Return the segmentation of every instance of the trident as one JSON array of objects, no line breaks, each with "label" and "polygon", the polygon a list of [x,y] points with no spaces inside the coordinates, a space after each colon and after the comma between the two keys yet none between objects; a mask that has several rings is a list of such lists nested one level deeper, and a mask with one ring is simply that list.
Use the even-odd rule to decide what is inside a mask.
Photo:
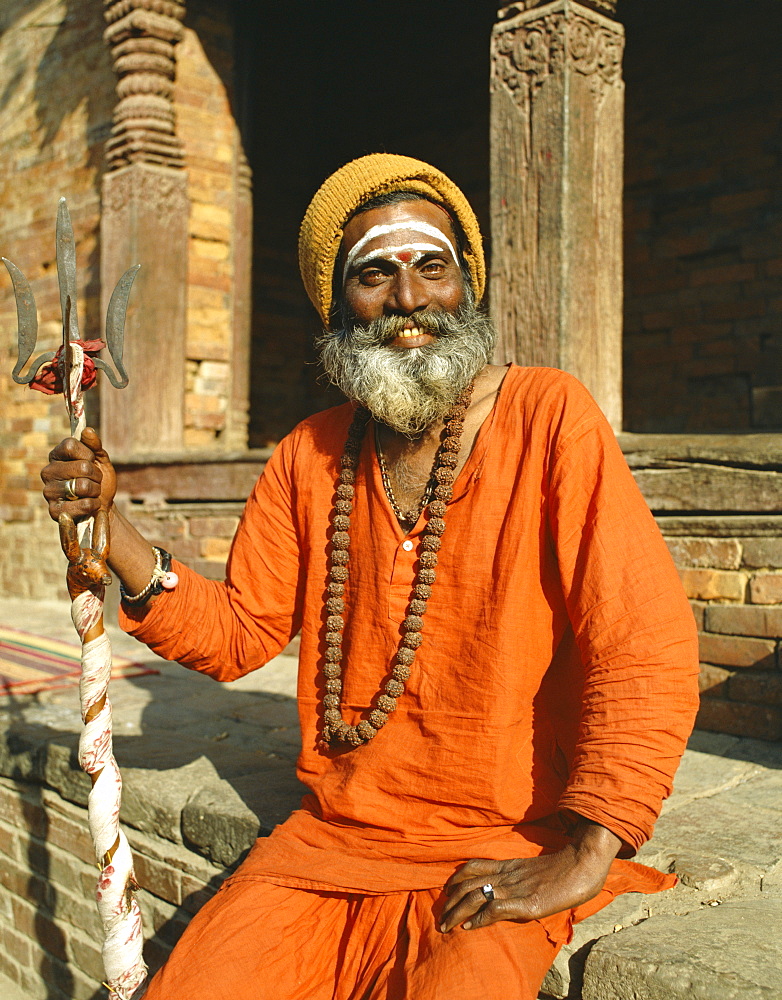
[{"label": "trident", "polygon": [[[130,1000],[146,979],[147,969],[142,956],[143,940],[140,909],[133,893],[138,889],[128,840],[119,825],[122,780],[112,751],[112,714],[107,692],[112,668],[111,647],[103,626],[103,604],[105,587],[111,580],[106,564],[109,551],[108,511],[101,508],[96,515],[77,526],[65,512],[58,519],[61,545],[69,563],[66,580],[72,601],[72,619],[82,642],[81,711],[84,726],[79,745],[79,764],[90,775],[92,786],[88,802],[88,820],[100,873],[96,889],[96,900],[104,931],[103,960],[110,1000]],[[129,380],[122,363],[125,320],[129,296],[139,265],[126,270],[112,294],[106,318],[106,341],[117,375],[107,363],[93,355],[104,346],[101,341],[85,342],[79,338],[76,298],[76,253],[72,226],[65,198],[60,199],[56,227],[56,255],[63,328],[61,348],[35,358],[26,375],[20,374],[35,350],[38,325],[35,301],[28,281],[12,261],[2,258],[10,274],[16,298],[18,323],[18,359],[11,375],[16,382],[51,392],[63,391],[70,422],[71,435],[80,439],[86,424],[82,392],[94,382],[95,368],[105,372],[114,388],[124,388]]]}]

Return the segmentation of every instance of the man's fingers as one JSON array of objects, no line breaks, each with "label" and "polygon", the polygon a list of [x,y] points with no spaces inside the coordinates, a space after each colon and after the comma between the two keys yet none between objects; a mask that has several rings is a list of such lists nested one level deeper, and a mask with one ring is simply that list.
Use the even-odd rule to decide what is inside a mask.
[{"label": "man's fingers", "polygon": [[[477,879],[473,878],[465,881],[455,886],[444,908],[440,923],[443,930],[447,931],[460,924],[475,914],[484,907],[502,899],[504,895],[504,889],[496,882],[490,882],[486,875]],[[494,897],[492,901],[483,891],[483,887],[487,884],[491,884]],[[500,877],[496,870],[497,863],[495,862],[495,879]]]},{"label": "man's fingers", "polygon": [[72,479],[91,481],[99,486],[103,477],[101,469],[92,462],[87,460],[80,461],[53,461],[41,472],[41,478],[45,484],[61,482],[65,483]]},{"label": "man's fingers", "polygon": [[450,894],[455,887],[467,880],[472,880],[486,875],[485,881],[490,880],[488,876],[497,875],[504,869],[504,862],[488,859],[473,859],[462,865],[449,879],[444,888],[446,893]]},{"label": "man's fingers", "polygon": [[476,914],[483,906],[488,905],[487,897],[477,888],[468,888],[460,886],[449,900],[443,912],[440,923],[440,930],[445,933],[462,924]]},{"label": "man's fingers", "polygon": [[46,482],[43,491],[44,498],[49,502],[61,500],[72,502],[76,500],[95,498],[100,497],[100,484],[91,479],[84,477],[71,477],[67,479],[54,479]]},{"label": "man's fingers", "polygon": [[103,448],[101,440],[96,431],[91,427],[86,427],[82,433],[81,440],[93,453],[97,461],[102,462],[108,462],[109,458],[106,452]]},{"label": "man's fingers", "polygon": [[94,453],[87,445],[72,437],[69,437],[62,440],[49,454],[49,462],[55,462],[62,461],[66,462],[80,460],[92,461],[94,457]]},{"label": "man's fingers", "polygon": [[487,903],[480,909],[467,921],[463,925],[465,930],[477,929],[502,920],[518,920],[531,919],[525,913],[524,900],[496,899]]}]

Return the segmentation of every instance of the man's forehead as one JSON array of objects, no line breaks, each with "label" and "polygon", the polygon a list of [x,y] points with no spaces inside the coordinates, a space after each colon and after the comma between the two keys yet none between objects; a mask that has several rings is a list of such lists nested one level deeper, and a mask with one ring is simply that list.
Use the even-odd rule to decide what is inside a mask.
[{"label": "man's forehead", "polygon": [[[446,210],[430,201],[420,199],[401,202],[368,210],[352,217],[346,225],[343,234],[343,254],[349,255],[359,241],[366,250],[375,249],[383,240],[393,236],[395,241],[405,242],[404,237],[426,235],[428,239],[433,230],[437,230],[437,237],[444,248],[449,248],[455,241],[451,220]],[[373,229],[378,231],[367,239]]]},{"label": "man's forehead", "polygon": [[391,258],[404,265],[407,259],[412,264],[427,252],[446,251],[458,263],[458,255],[452,239],[452,231],[447,214],[430,202],[414,201],[401,203],[362,213],[350,221],[345,231],[345,251],[343,281],[351,267],[369,260],[374,253]]}]

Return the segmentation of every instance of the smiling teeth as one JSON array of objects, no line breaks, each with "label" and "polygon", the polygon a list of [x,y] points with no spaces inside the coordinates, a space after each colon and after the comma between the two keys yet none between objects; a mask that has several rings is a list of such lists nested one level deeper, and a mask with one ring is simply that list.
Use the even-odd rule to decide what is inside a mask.
[{"label": "smiling teeth", "polygon": [[422,332],[419,328],[415,327],[411,329],[404,329],[400,332],[399,336],[406,339],[421,336]]}]

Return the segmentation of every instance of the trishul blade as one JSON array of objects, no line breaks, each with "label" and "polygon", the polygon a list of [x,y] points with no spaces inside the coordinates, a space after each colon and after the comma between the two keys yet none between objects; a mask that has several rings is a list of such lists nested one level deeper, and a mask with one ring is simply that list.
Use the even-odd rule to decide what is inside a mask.
[{"label": "trishul blade", "polygon": [[78,321],[76,307],[77,296],[76,283],[76,250],[72,225],[65,197],[59,201],[56,229],[56,254],[60,295],[61,312],[63,319],[63,341],[79,339]]},{"label": "trishul blade", "polygon": [[128,383],[128,376],[123,366],[122,361],[124,348],[124,327],[129,296],[132,286],[140,265],[135,265],[126,271],[119,281],[112,294],[107,312],[106,325],[106,344],[119,374],[119,380],[114,374],[106,363],[99,359],[95,359],[95,365],[106,373],[112,385],[117,388],[124,388]]},{"label": "trishul blade", "polygon": [[41,366],[52,359],[56,352],[47,352],[39,357],[25,376],[20,375],[22,370],[34,351],[37,339],[38,326],[36,304],[28,281],[18,267],[9,260],[3,257],[2,259],[11,277],[17,307],[18,329],[18,359],[12,373],[13,380],[19,384],[29,384]]}]

